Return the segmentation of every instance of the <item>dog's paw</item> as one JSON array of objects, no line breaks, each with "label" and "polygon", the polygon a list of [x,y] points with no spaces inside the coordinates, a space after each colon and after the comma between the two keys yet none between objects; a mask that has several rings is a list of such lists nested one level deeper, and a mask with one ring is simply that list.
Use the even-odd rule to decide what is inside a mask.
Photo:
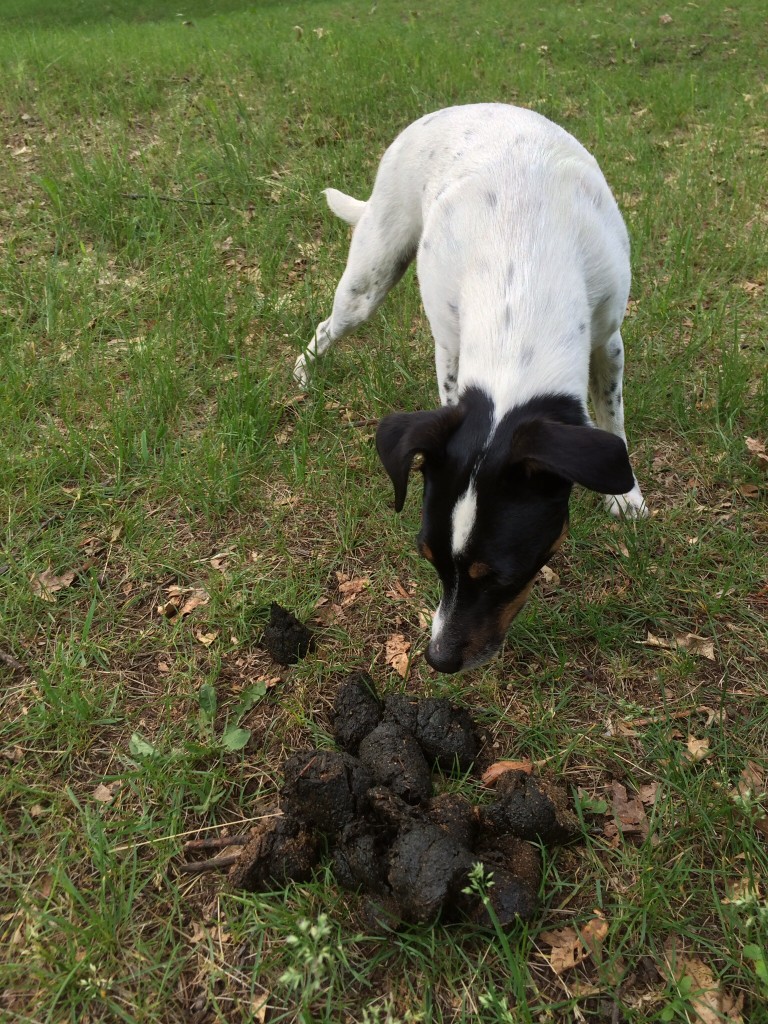
[{"label": "dog's paw", "polygon": [[646,518],[650,514],[639,487],[636,483],[632,490],[622,495],[605,495],[605,506],[610,514],[618,518]]},{"label": "dog's paw", "polygon": [[305,389],[308,387],[310,377],[309,364],[305,353],[297,357],[293,371],[293,378],[300,388]]}]

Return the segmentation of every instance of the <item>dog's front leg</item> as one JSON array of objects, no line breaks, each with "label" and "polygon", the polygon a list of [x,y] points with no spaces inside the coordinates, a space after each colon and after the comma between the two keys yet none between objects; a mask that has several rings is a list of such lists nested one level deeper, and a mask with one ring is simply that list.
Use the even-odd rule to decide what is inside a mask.
[{"label": "dog's front leg", "polygon": [[[606,344],[593,350],[591,354],[589,388],[597,426],[622,438],[627,443],[624,427],[622,388],[624,361],[624,350],[620,331],[615,331]],[[632,490],[622,495],[606,495],[605,501],[608,511],[615,516],[625,515],[631,518],[648,516],[648,510],[636,479]]]}]

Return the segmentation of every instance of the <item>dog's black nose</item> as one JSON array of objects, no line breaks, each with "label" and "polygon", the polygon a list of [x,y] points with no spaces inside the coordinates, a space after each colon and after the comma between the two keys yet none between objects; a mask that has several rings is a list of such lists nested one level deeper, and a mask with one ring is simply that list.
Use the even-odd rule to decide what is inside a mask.
[{"label": "dog's black nose", "polygon": [[460,651],[456,649],[443,649],[442,645],[438,646],[430,642],[425,655],[429,665],[436,670],[445,674],[452,674],[461,670],[463,666],[463,658]]}]

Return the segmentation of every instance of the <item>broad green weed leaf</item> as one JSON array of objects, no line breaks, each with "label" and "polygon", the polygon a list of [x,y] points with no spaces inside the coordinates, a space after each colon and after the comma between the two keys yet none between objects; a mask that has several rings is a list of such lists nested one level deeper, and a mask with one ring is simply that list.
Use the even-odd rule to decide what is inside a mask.
[{"label": "broad green weed leaf", "polygon": [[251,733],[250,730],[237,727],[231,727],[222,734],[220,741],[222,746],[229,751],[235,751],[242,750],[245,746],[250,738]]},{"label": "broad green weed leaf", "polygon": [[198,701],[201,713],[208,721],[212,721],[215,717],[217,706],[217,698],[215,688],[210,684],[206,683],[201,686],[198,695]]},{"label": "broad green weed leaf", "polygon": [[241,694],[241,698],[236,711],[236,716],[239,717],[247,712],[267,694],[267,687],[264,681],[245,688]]},{"label": "broad green weed leaf", "polygon": [[144,739],[137,733],[133,733],[129,742],[129,749],[134,756],[143,757],[148,757],[157,756],[159,752],[154,746]]}]

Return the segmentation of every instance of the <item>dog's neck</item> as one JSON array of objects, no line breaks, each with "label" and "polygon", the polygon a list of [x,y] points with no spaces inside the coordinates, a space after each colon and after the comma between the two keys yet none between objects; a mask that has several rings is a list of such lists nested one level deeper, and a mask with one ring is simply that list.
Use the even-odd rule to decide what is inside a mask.
[{"label": "dog's neck", "polygon": [[543,269],[535,284],[520,274],[510,282],[501,280],[498,271],[482,284],[464,289],[459,313],[460,337],[458,388],[460,394],[475,388],[485,391],[494,403],[496,420],[500,421],[507,413],[542,394],[568,395],[584,403],[588,390],[590,343],[590,315],[584,282],[573,269],[558,260],[557,266]]}]

